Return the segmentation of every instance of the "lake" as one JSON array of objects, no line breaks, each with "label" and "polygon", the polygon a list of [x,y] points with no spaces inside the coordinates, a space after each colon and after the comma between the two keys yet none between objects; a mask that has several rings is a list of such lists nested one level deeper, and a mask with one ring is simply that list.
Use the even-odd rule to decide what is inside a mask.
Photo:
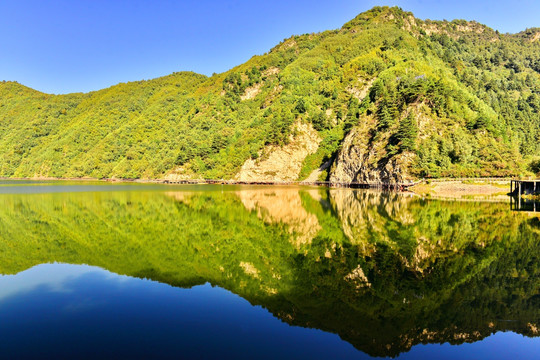
[{"label": "lake", "polygon": [[407,194],[385,193],[363,190],[302,187],[178,186],[126,183],[117,184],[82,182],[0,181],[0,348],[4,358],[278,358],[343,359],[385,357],[404,359],[483,359],[538,358],[540,354],[540,217],[532,213],[513,211],[508,203],[430,200]]}]

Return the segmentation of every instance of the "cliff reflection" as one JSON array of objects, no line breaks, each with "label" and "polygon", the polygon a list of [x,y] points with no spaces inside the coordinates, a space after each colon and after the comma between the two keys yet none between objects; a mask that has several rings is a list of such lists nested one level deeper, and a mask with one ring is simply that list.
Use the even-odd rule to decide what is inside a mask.
[{"label": "cliff reflection", "polygon": [[429,201],[401,195],[343,189],[235,188],[229,191],[122,192],[0,195],[0,273],[5,274],[17,273],[40,263],[58,262],[95,265],[116,273],[151,279],[182,287],[209,282],[235,292],[252,303],[261,305],[286,322],[336,333],[359,349],[371,355],[394,356],[416,344],[444,342],[457,343],[476,341],[500,330],[511,330],[527,336],[538,336],[540,319],[540,232],[537,219],[509,210],[506,204],[436,201]]}]

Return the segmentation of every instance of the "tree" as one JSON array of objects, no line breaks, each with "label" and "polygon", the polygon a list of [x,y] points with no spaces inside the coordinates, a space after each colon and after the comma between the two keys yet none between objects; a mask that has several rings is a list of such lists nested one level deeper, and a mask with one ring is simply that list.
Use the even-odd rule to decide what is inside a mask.
[{"label": "tree", "polygon": [[399,127],[398,131],[396,135],[400,143],[400,151],[414,151],[416,147],[416,141],[418,134],[418,127],[416,121],[413,114],[409,113],[407,117],[401,121]]}]

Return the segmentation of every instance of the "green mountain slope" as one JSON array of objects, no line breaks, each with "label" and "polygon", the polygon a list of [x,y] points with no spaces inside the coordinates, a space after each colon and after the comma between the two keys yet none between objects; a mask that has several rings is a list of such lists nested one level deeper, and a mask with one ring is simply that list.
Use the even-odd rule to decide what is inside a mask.
[{"label": "green mountain slope", "polygon": [[303,165],[295,177],[304,178],[321,165],[332,160],[334,165],[317,176],[334,180],[399,180],[416,177],[517,175],[539,170],[531,166],[540,155],[540,29],[530,29],[518,34],[504,35],[478,23],[456,20],[451,22],[423,21],[398,8],[378,7],[359,15],[338,30],[290,37],[270,51],[224,73],[208,77],[192,73],[177,73],[153,80],[121,84],[88,94],[46,95],[12,82],[0,83],[0,176],[15,177],[49,176],[54,177],[81,177],[158,178],[173,174],[183,177],[234,178],[248,159],[264,160],[277,148],[295,140],[297,122],[311,123],[321,139],[316,151],[301,159]]}]

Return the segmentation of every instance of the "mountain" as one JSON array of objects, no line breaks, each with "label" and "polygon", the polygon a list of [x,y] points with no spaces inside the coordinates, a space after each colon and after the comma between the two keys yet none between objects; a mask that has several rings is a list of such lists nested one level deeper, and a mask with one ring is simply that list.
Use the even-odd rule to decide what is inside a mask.
[{"label": "mountain", "polygon": [[377,7],[359,15],[340,29],[290,37],[262,56],[257,56],[227,72],[209,77],[184,71],[148,81],[132,82],[85,94],[47,95],[13,82],[0,82],[0,177],[174,178],[217,178],[294,180],[307,178],[340,181],[400,181],[423,177],[468,176],[508,176],[540,172],[540,28],[529,29],[517,34],[502,34],[476,22],[420,20],[399,8]]}]

